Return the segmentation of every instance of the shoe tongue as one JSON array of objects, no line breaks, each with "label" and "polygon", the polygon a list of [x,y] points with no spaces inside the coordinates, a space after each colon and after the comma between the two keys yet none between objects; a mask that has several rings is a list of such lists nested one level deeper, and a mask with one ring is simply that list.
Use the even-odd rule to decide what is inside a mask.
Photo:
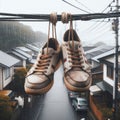
[{"label": "shoe tongue", "polygon": [[[74,44],[71,40],[70,43],[70,48],[73,48],[74,47],[75,50],[79,50],[78,49],[80,45],[80,42],[78,41],[74,41]],[[73,46],[73,45],[74,45],[75,46]]]},{"label": "shoe tongue", "polygon": [[52,48],[48,48],[48,52],[47,53],[47,48],[44,48],[43,50],[43,54],[50,54],[54,53],[55,50]]}]

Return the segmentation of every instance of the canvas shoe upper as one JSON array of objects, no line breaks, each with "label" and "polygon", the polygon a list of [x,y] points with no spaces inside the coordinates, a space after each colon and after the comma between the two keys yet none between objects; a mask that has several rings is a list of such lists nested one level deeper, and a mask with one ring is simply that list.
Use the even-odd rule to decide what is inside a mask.
[{"label": "canvas shoe upper", "polygon": [[31,94],[41,94],[46,92],[52,87],[53,83],[53,79],[55,70],[57,69],[60,64],[60,47],[56,39],[52,38],[50,38],[48,43],[45,44],[44,47],[43,47],[38,55],[37,59],[35,63],[28,72],[25,80],[25,89],[26,93]]},{"label": "canvas shoe upper", "polygon": [[[67,88],[73,91],[81,91],[88,90],[91,84],[92,79],[91,78],[91,67],[86,58],[84,52],[83,48],[81,44],[81,42],[76,32],[74,31],[76,30],[71,29],[69,30],[67,30],[64,35],[62,47],[63,60],[64,68],[64,78],[65,84]],[[72,36],[73,34],[73,38]]]}]

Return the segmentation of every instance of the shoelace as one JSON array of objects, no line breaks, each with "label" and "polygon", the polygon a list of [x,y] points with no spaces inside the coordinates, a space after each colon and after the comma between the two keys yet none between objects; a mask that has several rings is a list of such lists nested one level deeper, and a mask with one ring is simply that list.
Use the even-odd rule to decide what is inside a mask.
[{"label": "shoelace", "polygon": [[[49,56],[48,49],[49,44],[50,32],[50,21],[52,24],[52,36],[53,38],[57,38],[56,31],[57,16],[57,13],[51,13],[50,16],[50,18],[48,30],[48,34],[47,49],[47,54],[39,56],[38,55],[38,60],[36,64],[35,63],[34,71],[39,72],[46,72],[46,70],[47,70],[50,63],[50,60],[52,56],[50,54]],[[55,37],[54,35],[55,33]]]},{"label": "shoelace", "polygon": [[50,63],[50,60],[52,56],[47,54],[43,55],[39,55],[38,57],[39,61],[38,59],[36,63],[34,66],[34,72],[46,72],[46,70],[47,70]]},{"label": "shoelace", "polygon": [[72,67],[76,68],[74,67],[79,68],[83,68],[82,62],[83,63],[84,62],[83,59],[82,54],[80,50],[75,50],[68,48],[67,47],[68,53],[68,58],[70,59],[69,62],[72,63],[71,67]]}]

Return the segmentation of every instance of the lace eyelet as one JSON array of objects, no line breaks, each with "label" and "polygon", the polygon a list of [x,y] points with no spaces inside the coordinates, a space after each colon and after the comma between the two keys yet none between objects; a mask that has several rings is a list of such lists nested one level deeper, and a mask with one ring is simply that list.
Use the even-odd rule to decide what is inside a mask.
[{"label": "lace eyelet", "polygon": [[42,56],[38,57],[41,59],[42,59]]},{"label": "lace eyelet", "polygon": [[68,46],[68,44],[65,44],[65,46]]}]

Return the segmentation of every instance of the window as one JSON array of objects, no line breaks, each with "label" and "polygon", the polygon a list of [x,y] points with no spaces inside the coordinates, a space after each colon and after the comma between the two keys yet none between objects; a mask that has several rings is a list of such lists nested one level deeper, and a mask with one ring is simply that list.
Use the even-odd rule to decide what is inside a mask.
[{"label": "window", "polygon": [[5,68],[4,70],[5,80],[9,77],[10,77],[10,68]]},{"label": "window", "polygon": [[108,77],[113,79],[114,73],[114,71],[112,70],[114,70],[112,66],[107,66],[107,75]]}]

